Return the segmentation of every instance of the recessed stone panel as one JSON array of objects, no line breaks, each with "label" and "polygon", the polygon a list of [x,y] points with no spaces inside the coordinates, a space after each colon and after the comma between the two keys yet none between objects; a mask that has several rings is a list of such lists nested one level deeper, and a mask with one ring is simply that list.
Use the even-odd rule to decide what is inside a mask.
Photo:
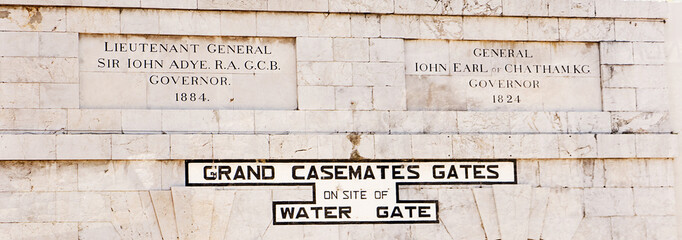
[{"label": "recessed stone panel", "polygon": [[293,38],[221,37],[143,35],[117,35],[81,34],[79,43],[80,59],[80,107],[85,108],[138,108],[161,109],[295,109],[297,105],[296,98],[296,58]]},{"label": "recessed stone panel", "polygon": [[406,62],[406,85],[408,110],[532,111],[598,111],[602,110],[601,99],[599,48],[596,43],[570,43],[487,41],[441,41],[407,40],[405,44]]}]

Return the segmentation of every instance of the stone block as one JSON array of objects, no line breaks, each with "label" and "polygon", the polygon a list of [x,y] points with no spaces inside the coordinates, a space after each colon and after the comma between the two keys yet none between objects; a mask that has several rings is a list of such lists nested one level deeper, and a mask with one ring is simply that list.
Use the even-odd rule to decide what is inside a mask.
[{"label": "stone block", "polygon": [[160,31],[160,20],[159,11],[146,9],[122,9],[121,12],[121,33],[158,34]]},{"label": "stone block", "polygon": [[449,159],[453,157],[453,152],[452,139],[450,135],[412,135],[412,154],[413,158],[422,159]]},{"label": "stone block", "polygon": [[552,16],[580,17],[591,17],[595,16],[595,0],[548,0],[549,6],[549,15]]},{"label": "stone block", "polygon": [[406,103],[404,99],[406,98],[405,94],[405,89],[402,87],[374,87],[372,92],[373,96],[373,101],[374,109],[379,110],[406,110]]},{"label": "stone block", "polygon": [[583,189],[567,188],[551,188],[549,195],[542,232],[541,239],[570,239],[571,237],[578,227],[583,217]]},{"label": "stone block", "polygon": [[343,240],[364,239],[374,239],[374,225],[339,225],[339,231],[340,235],[339,240]]},{"label": "stone block", "polygon": [[214,201],[216,189],[212,188],[200,188],[172,187],[171,192],[178,231],[178,235],[180,239],[208,239],[211,234],[210,232],[212,223],[211,218],[206,219],[206,216],[212,216],[214,209]]},{"label": "stone block", "polygon": [[317,136],[311,135],[270,135],[270,146],[269,150],[270,154],[270,159],[313,159],[318,158],[318,140]]},{"label": "stone block", "polygon": [[634,211],[638,216],[657,215],[675,215],[675,206],[676,202],[674,188],[633,188],[634,194]]},{"label": "stone block", "polygon": [[653,159],[641,160],[630,159],[624,160],[604,160],[605,178],[605,185],[608,187],[663,187],[672,186],[673,182],[672,163],[670,160],[657,160]]},{"label": "stone block", "polygon": [[82,161],[78,162],[78,191],[127,191],[140,190],[157,189],[161,188],[162,171],[160,162],[143,160],[144,161]]},{"label": "stone block", "polygon": [[419,38],[419,16],[411,15],[381,15],[381,37],[386,38]]},{"label": "stone block", "polygon": [[[260,36],[274,36],[283,37],[288,36],[292,37],[301,36],[306,36],[308,33],[308,17],[306,14],[284,13],[277,13],[260,12],[256,13],[257,33]],[[286,23],[286,27],[282,27],[282,23]]]},{"label": "stone block", "polygon": [[304,110],[333,110],[335,107],[335,91],[334,87],[330,86],[298,86],[298,101],[299,109]]},{"label": "stone block", "polygon": [[666,51],[664,43],[656,42],[633,42],[633,54],[634,64],[662,64],[666,63]]},{"label": "stone block", "polygon": [[485,236],[489,239],[501,239],[498,217],[498,215],[495,204],[494,193],[492,188],[472,188],[474,196],[478,210],[481,220],[482,226],[485,232]]},{"label": "stone block", "polygon": [[162,183],[161,189],[169,190],[171,187],[180,186],[185,186],[185,168],[184,161],[180,160],[169,160],[167,161],[160,161],[162,178],[161,185]]},{"label": "stone block", "polygon": [[58,131],[63,131],[67,126],[67,111],[62,109],[5,109],[0,111],[4,114],[0,114],[0,126],[6,129],[26,131],[34,131],[43,132],[47,131],[51,132]]},{"label": "stone block", "polygon": [[615,26],[614,20],[604,19],[567,18],[561,18],[559,21],[559,35],[561,41],[611,41],[615,40]]},{"label": "stone block", "polygon": [[231,133],[254,133],[255,111],[247,110],[218,110],[218,119],[219,131],[222,133],[228,132]]},{"label": "stone block", "polygon": [[656,20],[651,21],[647,20],[615,20],[616,36],[616,41],[664,41],[665,36],[664,31],[664,22]]},{"label": "stone block", "polygon": [[120,239],[120,235],[114,226],[111,222],[85,222],[78,224],[78,239],[95,239],[102,238],[102,236],[113,236],[110,238],[104,238],[108,240],[110,239],[113,240]]},{"label": "stone block", "polygon": [[305,118],[306,132],[321,132],[326,133],[349,132],[353,131],[353,120],[351,111],[310,111],[306,113]]},{"label": "stone block", "polygon": [[405,77],[403,64],[399,63],[376,63],[373,62],[369,63],[352,63],[353,71],[353,86],[375,86],[379,87],[390,86],[405,86]]},{"label": "stone block", "polygon": [[[297,68],[298,74],[297,74],[299,86],[338,86],[343,85],[348,86],[352,84],[352,64],[345,62],[299,62]],[[329,48],[331,50],[331,40]],[[331,57],[331,51],[330,54],[330,59]]]},{"label": "stone block", "polygon": [[524,1],[502,0],[502,4],[503,8],[502,11],[502,15],[509,16],[545,16],[549,15],[549,4],[550,0],[540,0]]},{"label": "stone block", "polygon": [[678,153],[676,146],[678,146],[678,138],[676,135],[668,134],[637,134],[636,137],[636,145],[637,157],[642,158],[669,158],[676,157]]},{"label": "stone block", "polygon": [[333,44],[332,38],[316,38],[298,37],[296,40],[296,46],[297,52],[296,56],[298,61],[333,61],[334,57]]},{"label": "stone block", "polygon": [[113,216],[111,205],[111,198],[109,193],[103,192],[56,192],[56,213],[58,222],[59,221],[90,222],[99,221],[107,222],[112,220]]},{"label": "stone block", "polygon": [[595,135],[591,134],[573,134],[569,135],[558,135],[559,153],[559,158],[593,158],[597,157],[597,144]]},{"label": "stone block", "polygon": [[641,217],[635,216],[633,217],[615,217],[611,218],[611,230],[612,236],[614,240],[627,239],[646,239],[646,227],[644,219]]},{"label": "stone block", "polygon": [[159,228],[163,239],[178,239],[178,234],[176,221],[172,199],[171,191],[149,191],[150,196],[154,206],[154,211],[158,221]]},{"label": "stone block", "polygon": [[55,192],[2,192],[0,195],[0,201],[4,203],[0,207],[0,222],[6,223],[9,222],[52,222],[57,220],[56,215]]},{"label": "stone block", "polygon": [[321,14],[313,13],[309,13],[308,16],[308,35],[316,37],[351,37],[351,30],[350,15],[346,14],[333,14],[325,13]]},{"label": "stone block", "polygon": [[[463,28],[467,29],[463,34],[463,39],[468,40],[528,40],[528,26],[526,18],[516,17],[501,18],[479,17],[463,17]],[[466,13],[466,0],[465,2],[465,15]],[[477,0],[469,0],[473,2]]]},{"label": "stone block", "polygon": [[26,192],[67,191],[73,191],[77,190],[77,167],[75,163],[63,161],[2,161],[0,172],[0,191],[5,192]]},{"label": "stone block", "polygon": [[229,11],[221,12],[221,20],[220,24],[221,28],[221,35],[240,36],[254,36],[257,34],[256,13],[254,12],[243,12]]},{"label": "stone block", "polygon": [[336,109],[341,110],[370,110],[373,108],[372,103],[372,88],[368,87],[335,87],[335,105]]},{"label": "stone block", "polygon": [[122,119],[121,122],[122,128],[124,133],[131,132],[162,132],[162,110],[133,110],[127,109],[125,110],[121,110]]},{"label": "stone block", "polygon": [[461,133],[510,133],[510,113],[506,112],[470,112],[458,112],[458,128]]},{"label": "stone block", "polygon": [[379,159],[408,159],[412,158],[412,142],[411,136],[407,135],[374,135],[375,145],[374,143],[376,158]]},{"label": "stone block", "polygon": [[221,29],[220,27],[221,16],[220,12],[214,11],[159,11],[159,29],[161,34],[184,35],[190,34],[195,35],[218,35]]},{"label": "stone block", "polygon": [[390,39],[372,38],[369,43],[369,47],[370,61],[375,62],[403,62],[405,57],[404,48],[404,41],[401,39]]},{"label": "stone block", "polygon": [[545,187],[575,187],[579,188],[591,185],[586,180],[586,172],[590,172],[593,170],[584,166],[583,161],[570,159],[571,160],[544,160],[538,161],[539,163],[538,173],[539,173],[540,186]]},{"label": "stone block", "polygon": [[669,98],[667,89],[636,89],[637,107],[637,111],[646,112],[663,112],[669,110],[669,105],[666,101],[662,101],[663,99],[667,99]]},{"label": "stone block", "polygon": [[[259,238],[272,222],[272,210],[271,206],[272,202],[272,198],[271,191],[263,190],[254,190],[250,191],[237,191],[233,202],[233,206],[241,206],[232,210],[225,235],[225,239],[255,239]],[[254,215],[259,217],[253,218]]]},{"label": "stone block", "polygon": [[520,184],[525,184],[530,185],[536,187],[541,186],[539,178],[540,177],[539,166],[539,160],[533,160],[517,159],[516,163],[517,173],[517,182]]},{"label": "stone block", "polygon": [[542,232],[543,224],[547,208],[550,190],[549,188],[532,188],[531,197],[532,195],[531,204],[528,225],[528,239],[540,239]]},{"label": "stone block", "polygon": [[528,134],[524,135],[494,135],[494,142],[495,146],[494,153],[496,158],[536,158],[539,156],[554,158],[559,157],[558,148],[558,140],[556,135],[550,134]]},{"label": "stone block", "polygon": [[405,41],[405,59],[408,59],[405,63],[405,68],[408,75],[448,75],[450,71],[419,71],[417,63],[429,63],[449,65],[450,61],[449,55],[449,51],[444,51],[443,49],[449,49],[449,41],[441,40],[413,40],[411,41]]},{"label": "stone block", "polygon": [[0,83],[0,108],[39,108],[39,84],[25,83]]},{"label": "stone block", "polygon": [[10,56],[27,57],[35,57],[39,56],[39,49],[40,44],[39,37],[39,33],[29,32],[0,32],[0,42],[4,42],[0,47],[0,56],[6,57]]},{"label": "stone block", "polygon": [[457,112],[447,111],[422,111],[424,122],[424,133],[434,133],[438,134],[445,133],[457,133]]},{"label": "stone block", "polygon": [[121,110],[107,109],[68,109],[68,130],[74,132],[84,131],[93,132],[115,132],[119,133],[122,131],[121,116]]},{"label": "stone block", "polygon": [[446,16],[419,16],[419,39],[461,39],[463,34],[463,22],[462,17]]},{"label": "stone block", "polygon": [[567,132],[567,123],[568,121],[566,113],[558,112],[515,112],[510,114],[511,116],[510,122],[511,128],[511,132],[516,133],[563,133]]},{"label": "stone block", "polygon": [[79,86],[76,84],[40,84],[40,108],[79,108]]},{"label": "stone block", "polygon": [[369,40],[365,38],[333,38],[333,51],[334,61],[369,61]]},{"label": "stone block", "polygon": [[623,133],[669,133],[673,130],[670,122],[668,112],[611,112],[612,132]]},{"label": "stone block", "polygon": [[379,15],[361,14],[353,14],[350,16],[351,20],[351,33],[352,37],[379,37],[381,29],[380,17]]},{"label": "stone block", "polygon": [[633,1],[605,0],[603,1],[595,1],[596,15],[598,17],[614,17],[618,18],[622,17],[639,18],[665,18],[665,11],[661,11],[665,8],[665,2],[647,1]]},{"label": "stone block", "polygon": [[329,2],[325,0],[309,0],[293,1],[295,2],[284,0],[268,0],[268,10],[273,11],[297,11],[320,12],[329,12]]},{"label": "stone block", "polygon": [[601,42],[600,45],[600,59],[602,64],[633,64],[634,62],[633,44],[630,42]]},{"label": "stone block", "polygon": [[0,223],[0,236],[4,239],[42,239],[46,238],[59,240],[76,239],[79,237],[79,223],[56,223],[52,222],[50,223]]},{"label": "stone block", "polygon": [[481,239],[485,238],[485,234],[474,196],[472,190],[468,189],[440,189],[438,192],[438,197],[440,204],[440,218],[442,225],[446,227],[449,231],[455,233],[450,236],[456,239]]},{"label": "stone block", "polygon": [[528,18],[528,40],[547,41],[559,41],[559,23],[558,19],[554,18]]},{"label": "stone block", "polygon": [[635,142],[635,135],[623,135],[619,134],[613,135],[606,135],[600,134],[596,136],[597,138],[597,142],[598,156],[601,158],[623,158],[634,157],[636,153]]},{"label": "stone block", "polygon": [[584,188],[585,208],[585,215],[588,216],[634,216],[635,213],[633,207],[634,203],[633,190],[630,188]]},{"label": "stone block", "polygon": [[282,133],[301,132],[305,131],[305,111],[255,111],[255,133]]},{"label": "stone block", "polygon": [[502,0],[463,0],[463,15],[502,15],[503,11],[503,7]]},{"label": "stone block", "polygon": [[197,5],[199,9],[206,9],[229,10],[267,10],[268,0],[253,0],[231,1],[207,0],[198,0]]},{"label": "stone block", "polygon": [[212,135],[208,134],[192,134],[182,135],[179,134],[170,136],[171,152],[171,159],[209,159],[213,158],[213,150]]},{"label": "stone block", "polygon": [[604,111],[635,111],[637,107],[636,93],[635,89],[619,88],[605,88],[602,90],[603,98],[603,107]]},{"label": "stone block", "polygon": [[0,29],[7,31],[64,31],[66,28],[66,12],[65,8],[47,7],[32,7],[10,6],[3,6],[0,11],[6,12],[7,16],[0,19]]},{"label": "stone block", "polygon": [[573,239],[578,240],[601,239],[612,239],[610,228],[611,224],[611,219],[604,217],[584,217],[572,238]]},{"label": "stone block", "polygon": [[390,114],[389,123],[390,132],[394,134],[417,133],[424,133],[424,116],[422,111],[392,111],[388,113]]},{"label": "stone block", "polygon": [[119,1],[105,0],[82,0],[82,6],[93,7],[124,7],[129,8],[136,7],[140,7],[140,0],[123,0]]},{"label": "stone block", "polygon": [[201,110],[162,110],[162,130],[165,132],[209,132],[214,133],[219,131],[218,116],[218,111],[216,110],[211,111]]},{"label": "stone block", "polygon": [[402,14],[414,14],[453,15],[457,15],[462,14],[463,0],[446,0],[442,1],[420,0],[395,0],[395,13]]},{"label": "stone block", "polygon": [[667,84],[665,74],[665,70],[663,65],[602,65],[602,84],[606,87],[617,88],[621,87],[628,88],[648,88],[663,89],[667,87]]},{"label": "stone block", "polygon": [[[89,8],[66,8],[66,21],[67,25],[65,29],[69,32],[90,33],[120,33],[121,29],[120,19],[121,13],[120,9],[108,8],[95,9]],[[165,14],[161,14],[163,17]]]},{"label": "stone block", "polygon": [[170,159],[170,137],[167,135],[112,135],[112,159]]},{"label": "stone block", "polygon": [[676,216],[664,216],[658,217],[644,217],[646,228],[646,235],[648,239],[673,239],[678,238],[677,225],[677,221]]},{"label": "stone block", "polygon": [[394,10],[394,1],[390,0],[378,0],[374,1],[354,0],[329,0],[329,12],[341,12],[364,13],[392,13]]},{"label": "stone block", "polygon": [[353,132],[376,133],[380,133],[385,134],[389,132],[389,112],[385,111],[353,111],[353,119],[354,125]]},{"label": "stone block", "polygon": [[74,33],[39,33],[39,53],[41,57],[78,57],[78,34]]},{"label": "stone block", "polygon": [[493,185],[493,192],[498,218],[500,234],[503,239],[513,239],[524,240],[528,239],[528,227],[532,195],[532,188],[528,185],[505,185]]},{"label": "stone block", "polygon": [[195,0],[140,0],[142,9],[143,8],[161,8],[182,9],[197,9],[197,1]]},{"label": "stone block", "polygon": [[56,158],[59,159],[111,159],[112,155],[111,149],[112,147],[112,139],[111,135],[56,135]]},{"label": "stone block", "polygon": [[0,57],[0,82],[29,82],[52,83],[78,83],[78,60],[74,58],[44,58],[22,57]]},{"label": "stone block", "polygon": [[465,135],[459,134],[452,136],[453,144],[453,157],[462,159],[481,158],[494,158],[493,149],[494,144],[492,135]]}]

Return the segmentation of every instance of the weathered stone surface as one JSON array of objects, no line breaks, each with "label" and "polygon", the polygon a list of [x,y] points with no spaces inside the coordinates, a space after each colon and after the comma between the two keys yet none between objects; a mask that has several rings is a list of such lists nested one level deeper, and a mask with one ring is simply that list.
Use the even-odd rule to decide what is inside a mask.
[{"label": "weathered stone surface", "polygon": [[542,233],[543,225],[547,208],[548,198],[550,192],[550,188],[532,188],[532,193],[531,191],[532,198],[530,201],[530,210],[528,224],[528,239],[539,239]]},{"label": "weathered stone surface", "polygon": [[546,239],[571,239],[571,237],[575,232],[583,218],[583,189],[561,188],[553,188],[550,190],[541,238]]},{"label": "weathered stone surface", "polygon": [[149,193],[153,204],[154,210],[157,220],[162,238],[165,239],[178,239],[178,229],[176,221],[175,213],[175,209],[173,204],[172,195],[171,191],[150,191]]},{"label": "weathered stone surface", "polygon": [[674,189],[670,188],[634,188],[634,210],[636,214],[641,216],[652,215],[675,215],[675,202],[676,204]]},{"label": "weathered stone surface", "polygon": [[503,239],[519,239],[523,240],[528,239],[527,235],[528,235],[530,210],[532,195],[532,188],[528,185],[506,186],[498,185],[493,185],[493,191],[498,221],[500,225],[500,234]]},{"label": "weathered stone surface", "polygon": [[485,234],[486,238],[491,239],[501,239],[500,231],[500,227],[499,223],[497,210],[495,204],[494,193],[492,188],[475,188],[471,190],[473,190],[474,196],[481,219],[481,221]]},{"label": "weathered stone surface", "polygon": [[646,239],[647,234],[645,222],[642,218],[636,217],[612,217],[611,220],[611,231],[613,239]]},{"label": "weathered stone surface", "polygon": [[571,239],[577,240],[600,239],[611,239],[611,219],[604,217],[584,217],[575,233]]},{"label": "weathered stone surface", "polygon": [[211,234],[212,218],[205,219],[205,216],[212,216],[214,209],[215,188],[196,188],[174,187],[171,190],[176,221],[178,228],[178,235],[180,239],[208,239]]},{"label": "weathered stone surface", "polygon": [[57,162],[53,161],[23,161],[19,162],[11,161],[1,161],[0,166],[0,191],[5,192],[51,191],[73,191],[77,190],[77,168],[76,163],[64,161]]},{"label": "weathered stone surface", "polygon": [[[264,190],[252,190],[250,191],[238,191],[234,197],[233,206],[241,206],[238,208],[233,208],[231,212],[226,234],[225,235],[226,239],[257,239],[262,236],[267,228],[272,222],[271,192]],[[261,216],[257,218],[253,218],[254,215]]]},{"label": "weathered stone surface", "polygon": [[159,162],[153,161],[95,161],[91,162],[78,162],[78,190],[83,191],[114,191],[137,190],[159,189],[161,186],[161,167]]},{"label": "weathered stone surface", "polygon": [[634,214],[633,203],[634,201],[632,189],[628,188],[584,188],[585,208],[585,216],[633,216]]}]

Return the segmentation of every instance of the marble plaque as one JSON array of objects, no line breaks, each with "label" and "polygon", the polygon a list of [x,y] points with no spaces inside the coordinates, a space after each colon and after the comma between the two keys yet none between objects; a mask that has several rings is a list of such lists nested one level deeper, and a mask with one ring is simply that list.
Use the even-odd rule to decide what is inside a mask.
[{"label": "marble plaque", "polygon": [[79,40],[80,82],[80,104],[82,108],[136,108],[159,109],[296,109],[296,63],[294,38],[226,37],[173,36],[149,35],[115,35],[81,34]]},{"label": "marble plaque", "polygon": [[405,41],[406,62],[406,85],[408,110],[463,110],[486,111],[601,111],[601,96],[599,54],[598,43],[565,43],[535,42],[416,40]]}]

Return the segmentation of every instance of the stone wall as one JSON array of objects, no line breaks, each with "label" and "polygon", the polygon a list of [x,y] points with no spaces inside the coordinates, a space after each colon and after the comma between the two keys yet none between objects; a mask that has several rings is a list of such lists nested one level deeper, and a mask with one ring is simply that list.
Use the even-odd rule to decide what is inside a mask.
[{"label": "stone wall", "polygon": [[[676,239],[673,159],[677,153],[677,138],[670,123],[665,70],[664,30],[667,6],[665,2],[598,0],[536,0],[528,1],[490,0],[255,0],[233,1],[199,0],[136,0],[114,1],[92,0],[0,0],[0,203],[0,239],[479,239]],[[268,162],[289,159],[331,160],[336,159],[439,159],[450,161],[465,159],[516,159],[517,185],[432,185],[401,187],[401,199],[439,200],[439,224],[273,225],[272,202],[314,199],[309,187],[185,187],[185,160],[189,159],[251,159]],[[143,37],[213,39],[223,37],[282,39],[292,52],[280,58],[296,70],[283,77],[257,71],[233,73],[250,77],[240,89],[235,82],[231,103],[194,107],[155,97],[154,92],[134,87],[134,71],[110,72],[92,77],[87,37],[119,38],[125,35]],[[588,77],[563,76],[567,82],[594,79],[597,86],[571,89],[571,85],[552,85],[526,106],[480,103],[479,95],[489,100],[490,92],[461,93],[461,86],[448,81],[459,77],[450,69],[444,74],[419,73],[411,70],[415,60],[450,62],[455,49],[467,42],[489,44],[547,44],[537,48],[535,56],[573,44],[587,46],[588,50],[553,55],[551,59],[578,59],[596,64]],[[525,102],[537,92],[518,92]],[[290,85],[272,85],[289,81]]]}]

